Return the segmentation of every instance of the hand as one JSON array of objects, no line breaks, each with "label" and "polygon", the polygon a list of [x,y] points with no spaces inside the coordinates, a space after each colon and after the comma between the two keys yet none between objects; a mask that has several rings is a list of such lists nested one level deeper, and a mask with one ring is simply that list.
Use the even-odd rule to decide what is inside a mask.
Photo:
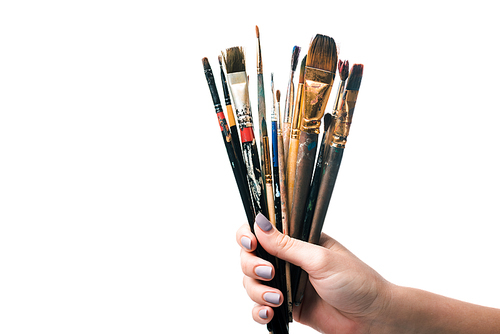
[{"label": "hand", "polygon": [[271,280],[275,272],[271,264],[257,257],[253,252],[256,248],[257,239],[267,252],[304,269],[310,276],[301,305],[293,309],[294,320],[325,333],[363,333],[382,317],[390,298],[391,284],[336,241],[323,233],[318,246],[283,235],[275,229],[264,216],[259,214],[256,219],[255,230],[256,235],[252,234],[248,225],[242,226],[237,232],[237,241],[242,246],[241,257],[241,264],[244,275],[244,286],[250,298],[258,304],[252,311],[254,320],[263,324],[268,323],[273,316],[273,307],[282,303],[283,297],[280,291],[266,286],[261,282]]}]

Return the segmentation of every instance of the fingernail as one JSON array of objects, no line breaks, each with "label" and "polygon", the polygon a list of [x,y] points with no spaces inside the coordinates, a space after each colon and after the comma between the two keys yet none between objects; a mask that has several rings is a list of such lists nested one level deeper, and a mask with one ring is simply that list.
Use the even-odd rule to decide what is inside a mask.
[{"label": "fingernail", "polygon": [[269,292],[264,294],[264,300],[270,303],[277,305],[279,305],[280,301],[280,295],[276,293],[273,293]]},{"label": "fingernail", "polygon": [[264,266],[259,266],[255,268],[255,271],[256,275],[265,279],[271,279],[272,277],[272,267]]},{"label": "fingernail", "polygon": [[267,319],[268,317],[268,313],[266,309],[263,309],[259,311],[259,317],[263,319]]},{"label": "fingernail", "polygon": [[245,236],[244,235],[241,239],[241,243],[243,247],[244,247],[248,250],[251,250],[251,239]]},{"label": "fingernail", "polygon": [[265,216],[260,213],[256,216],[256,217],[255,221],[260,228],[261,229],[265,232],[272,230],[273,226],[270,222]]}]

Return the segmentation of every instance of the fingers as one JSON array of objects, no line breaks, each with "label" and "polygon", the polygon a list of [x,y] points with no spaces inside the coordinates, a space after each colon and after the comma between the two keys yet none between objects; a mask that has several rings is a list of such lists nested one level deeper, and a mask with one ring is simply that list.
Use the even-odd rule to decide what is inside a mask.
[{"label": "fingers", "polygon": [[243,273],[247,276],[251,278],[256,279],[267,281],[271,280],[274,276],[274,267],[268,262],[256,256],[252,253],[247,252],[242,250],[240,256],[241,262],[241,266]]},{"label": "fingers", "polygon": [[254,252],[257,246],[257,241],[254,234],[251,231],[248,225],[249,224],[243,224],[237,231],[236,235],[236,239],[238,243],[242,248],[244,250],[248,252]]},{"label": "fingers", "polygon": [[[308,272],[318,270],[330,255],[330,250],[323,247],[292,238],[279,232],[269,221],[264,215],[258,214],[256,218],[254,231],[259,242],[268,253],[298,266]],[[322,241],[331,244],[330,240],[327,241],[323,239]]]},{"label": "fingers", "polygon": [[252,313],[253,320],[261,324],[266,324],[270,322],[274,315],[274,311],[271,307],[262,305],[257,305],[253,308]]},{"label": "fingers", "polygon": [[243,284],[249,297],[255,302],[260,305],[272,307],[280,306],[283,300],[283,296],[281,292],[277,289],[267,286],[263,285],[260,281],[254,279],[244,275]]}]

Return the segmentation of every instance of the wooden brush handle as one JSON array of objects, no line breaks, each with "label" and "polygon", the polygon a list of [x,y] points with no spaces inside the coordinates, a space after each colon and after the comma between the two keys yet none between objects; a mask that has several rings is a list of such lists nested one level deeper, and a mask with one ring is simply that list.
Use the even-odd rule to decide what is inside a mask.
[{"label": "wooden brush handle", "polygon": [[296,168],[297,162],[297,157],[299,145],[299,138],[290,138],[290,145],[287,160],[287,182],[288,200],[288,204],[291,208],[293,197],[293,193],[295,181]]},{"label": "wooden brush handle", "polygon": [[272,183],[266,183],[266,184],[267,204],[268,208],[269,219],[273,226],[276,227],[276,220],[274,203],[274,199],[273,188]]},{"label": "wooden brush handle", "polygon": [[290,139],[291,125],[292,124],[284,122],[282,125],[282,135],[283,139],[284,155],[284,161],[285,167],[288,162],[287,160],[289,148]]},{"label": "wooden brush handle", "polygon": [[312,173],[315,163],[315,159],[317,148],[318,134],[313,133],[301,132],[300,136],[298,153],[297,154],[297,164],[295,176],[295,181],[293,193],[292,205],[290,211],[290,236],[296,238],[300,237],[301,228],[305,210],[305,205],[308,197]]}]

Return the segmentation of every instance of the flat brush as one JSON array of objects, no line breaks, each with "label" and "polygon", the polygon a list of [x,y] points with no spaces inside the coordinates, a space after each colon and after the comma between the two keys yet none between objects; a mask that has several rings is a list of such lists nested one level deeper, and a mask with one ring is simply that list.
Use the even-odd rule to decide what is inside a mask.
[{"label": "flat brush", "polygon": [[[244,53],[242,47],[235,47],[227,49],[223,57],[228,75],[228,80],[235,107],[241,137],[243,158],[247,169],[247,174],[255,212],[260,213],[269,218],[263,195],[262,188],[263,183],[260,168],[260,163],[256,146],[253,128],[253,123],[249,95]],[[268,330],[275,334],[288,333],[287,321],[282,306],[275,309],[275,315],[272,320],[268,323]],[[277,268],[278,264],[275,257],[271,256],[258,243],[256,252],[258,256],[270,262]],[[280,284],[280,279],[275,276],[268,284],[283,291],[283,289]],[[249,225],[253,233],[253,220]]]},{"label": "flat brush", "polygon": [[304,215],[305,206],[309,192],[310,185],[316,154],[318,143],[319,128],[329,97],[336,70],[337,60],[336,44],[332,37],[317,34],[311,43],[307,56],[304,74],[304,84],[301,110],[303,111],[297,159],[297,164],[291,211],[290,212],[290,233],[292,237],[299,239]]},{"label": "flat brush", "polygon": [[218,93],[211,67],[207,58],[205,56],[202,61],[206,78],[208,84],[215,109],[225,146],[231,166],[232,171],[238,188],[248,221],[253,222],[256,214],[253,210],[253,208],[248,185],[245,175],[242,174],[240,166],[240,162],[236,156],[233,145],[233,138],[230,132],[223,112]]},{"label": "flat brush", "polygon": [[225,64],[229,85],[233,98],[239,129],[240,127],[240,136],[243,160],[246,168],[248,181],[252,198],[252,202],[256,213],[260,212],[268,217],[267,209],[263,191],[263,182],[262,173],[260,167],[260,161],[256,145],[253,126],[253,122],[250,104],[247,75],[246,72],[244,50],[240,47],[234,47],[226,50],[226,54],[223,57]]},{"label": "flat brush", "polygon": [[294,81],[294,74],[298,63],[298,59],[300,52],[301,48],[297,46],[294,46],[292,52],[291,63],[291,67],[287,90],[285,98],[285,106],[283,118],[282,131],[283,138],[284,142],[285,156],[285,164],[288,156],[289,144],[290,140],[291,122],[293,118],[294,102],[294,92],[295,94],[293,79]]},{"label": "flat brush", "polygon": [[246,170],[243,161],[241,147],[241,143],[239,137],[238,130],[234,115],[234,112],[232,108],[231,100],[227,83],[222,63],[222,55],[218,55],[218,60],[220,68],[220,72],[224,97],[228,122],[231,133],[233,144],[234,150],[237,158],[240,163],[240,167],[242,170],[242,175],[246,175]]},{"label": "flat brush", "polygon": [[302,105],[302,95],[304,79],[305,64],[307,59],[307,54],[302,60],[299,75],[299,79],[294,113],[293,114],[293,118],[291,126],[290,139],[286,168],[287,168],[287,179],[288,199],[288,203],[291,208],[292,202],[294,185],[295,183],[295,174],[296,170],[298,149],[299,145],[300,129],[301,118],[302,110],[301,111]]}]

